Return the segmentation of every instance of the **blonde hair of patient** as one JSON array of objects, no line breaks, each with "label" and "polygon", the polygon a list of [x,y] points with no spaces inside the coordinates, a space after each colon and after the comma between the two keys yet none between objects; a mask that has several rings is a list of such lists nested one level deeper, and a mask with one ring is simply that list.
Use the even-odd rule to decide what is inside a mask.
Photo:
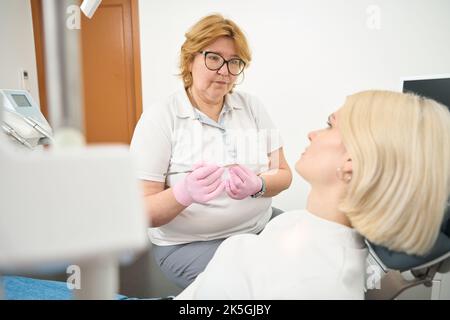
[{"label": "blonde hair of patient", "polygon": [[189,88],[192,84],[193,80],[189,67],[195,56],[197,54],[209,45],[219,38],[225,36],[233,39],[236,48],[237,54],[246,64],[246,68],[249,66],[251,59],[251,54],[247,40],[244,34],[238,26],[233,21],[226,19],[220,14],[213,14],[203,18],[194,25],[191,28],[185,35],[186,39],[181,48],[180,59],[180,75],[184,83],[184,87]]},{"label": "blonde hair of patient", "polygon": [[384,91],[365,91],[348,97],[340,113],[339,125],[344,143],[352,160],[353,171],[347,194],[340,207],[349,219],[353,227],[370,241],[396,251],[401,251],[411,254],[423,255],[433,246],[441,226],[450,189],[450,113],[446,107],[432,100],[415,95]]}]

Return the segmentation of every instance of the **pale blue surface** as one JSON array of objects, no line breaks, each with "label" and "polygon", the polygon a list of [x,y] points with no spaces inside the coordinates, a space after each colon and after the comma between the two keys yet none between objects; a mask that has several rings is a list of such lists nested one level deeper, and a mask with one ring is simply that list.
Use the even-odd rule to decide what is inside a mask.
[{"label": "pale blue surface", "polygon": [[[66,283],[62,282],[45,280],[41,280],[23,277],[13,276],[5,276],[1,278],[3,286],[6,300],[71,300],[73,297],[72,291],[68,289]],[[128,298],[122,295],[117,295],[117,300],[123,300]]]}]

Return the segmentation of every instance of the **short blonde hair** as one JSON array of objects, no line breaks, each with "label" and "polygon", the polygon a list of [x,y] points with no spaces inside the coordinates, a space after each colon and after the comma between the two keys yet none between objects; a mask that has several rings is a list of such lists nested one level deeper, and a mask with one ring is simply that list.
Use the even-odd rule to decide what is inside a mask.
[{"label": "short blonde hair", "polygon": [[190,28],[190,29],[185,35],[186,39],[181,48],[180,59],[180,75],[184,83],[184,87],[187,88],[191,86],[193,81],[192,76],[189,70],[189,66],[192,62],[196,54],[203,50],[207,46],[216,40],[221,37],[229,37],[234,41],[238,55],[245,63],[247,68],[249,66],[251,59],[251,54],[247,40],[244,34],[238,26],[233,21],[226,19],[220,14],[213,14],[203,18]]},{"label": "short blonde hair", "polygon": [[441,226],[450,189],[450,112],[446,107],[433,100],[415,95],[384,91],[364,91],[348,97],[339,114],[339,126],[343,140],[352,160],[353,172],[347,195],[339,207],[348,217],[353,227],[370,241],[396,251],[412,254],[423,255],[433,246]]}]

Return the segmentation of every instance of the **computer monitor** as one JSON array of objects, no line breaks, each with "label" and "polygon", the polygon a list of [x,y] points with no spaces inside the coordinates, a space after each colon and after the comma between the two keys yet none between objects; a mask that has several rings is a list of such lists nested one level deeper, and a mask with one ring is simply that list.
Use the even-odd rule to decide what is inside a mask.
[{"label": "computer monitor", "polygon": [[443,75],[430,76],[408,77],[402,79],[402,92],[410,92],[418,94],[435,100],[445,105],[450,109],[450,74],[445,74]]}]

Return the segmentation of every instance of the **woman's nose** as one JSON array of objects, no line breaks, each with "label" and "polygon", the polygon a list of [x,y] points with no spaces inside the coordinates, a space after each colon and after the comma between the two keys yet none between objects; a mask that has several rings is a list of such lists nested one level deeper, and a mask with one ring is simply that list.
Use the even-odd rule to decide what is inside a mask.
[{"label": "woman's nose", "polygon": [[224,75],[228,75],[228,68],[227,63],[224,63],[220,69],[218,71],[219,74]]},{"label": "woman's nose", "polygon": [[308,139],[311,141],[315,139],[315,137],[316,139],[318,135],[323,132],[322,128],[321,130],[317,130],[313,131],[308,134]]}]

